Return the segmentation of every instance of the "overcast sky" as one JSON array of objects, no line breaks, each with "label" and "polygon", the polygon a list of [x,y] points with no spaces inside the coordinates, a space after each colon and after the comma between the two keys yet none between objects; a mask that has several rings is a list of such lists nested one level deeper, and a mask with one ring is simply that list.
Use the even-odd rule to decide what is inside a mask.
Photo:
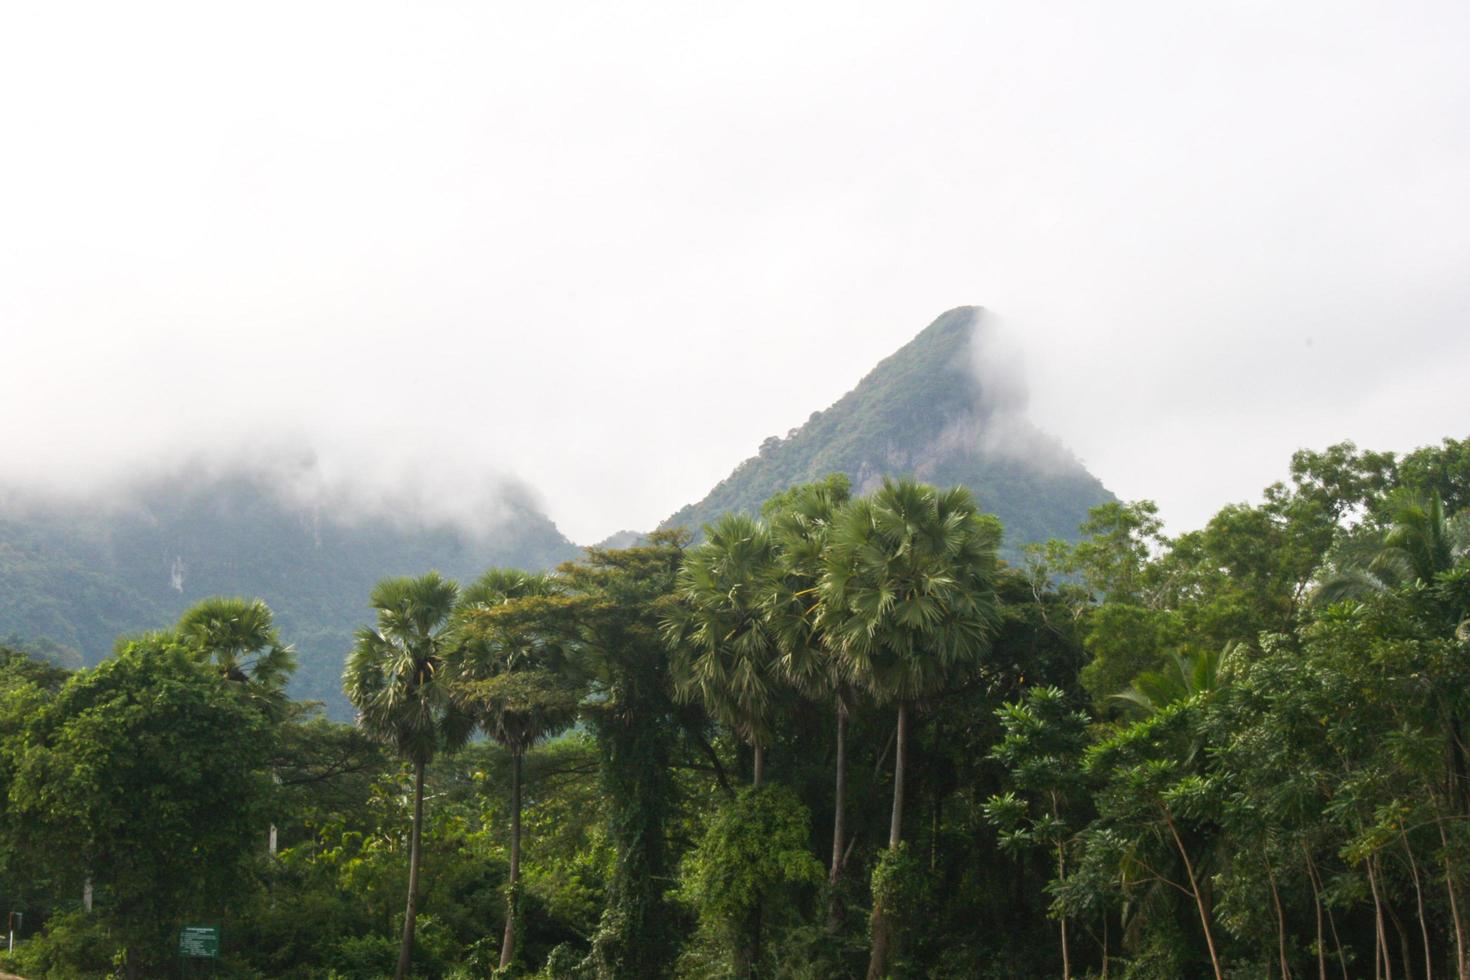
[{"label": "overcast sky", "polygon": [[462,501],[470,488],[508,475],[534,486],[551,517],[576,541],[651,525],[702,494],[761,443],[829,404],[945,308],[974,303],[996,311],[1025,357],[1035,415],[1121,497],[1155,497],[1176,531],[1283,476],[1291,450],[1341,440],[1399,451],[1470,429],[1470,3],[1130,3],[312,3],[11,3],[0,17],[0,479],[49,489],[110,488],[124,474],[204,450],[219,458],[311,445],[336,478],[378,487],[403,477]]}]

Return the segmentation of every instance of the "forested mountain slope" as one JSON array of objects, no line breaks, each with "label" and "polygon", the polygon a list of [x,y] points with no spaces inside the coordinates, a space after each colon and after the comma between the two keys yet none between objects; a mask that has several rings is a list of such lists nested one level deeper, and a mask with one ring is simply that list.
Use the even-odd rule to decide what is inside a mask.
[{"label": "forested mountain slope", "polygon": [[379,578],[436,568],[449,577],[471,579],[493,564],[546,569],[579,553],[530,503],[497,501],[506,514],[489,531],[476,535],[443,523],[424,523],[414,516],[367,516],[286,502],[263,475],[244,472],[222,477],[193,472],[130,491],[127,504],[11,507],[0,513],[0,634],[71,666],[95,663],[110,652],[119,634],[166,627],[197,600],[217,594],[263,598],[276,614],[283,638],[297,647],[300,666],[291,690],[295,697],[325,700],[336,717],[347,714],[339,680],[354,628],[372,622],[367,596]]},{"label": "forested mountain slope", "polygon": [[726,511],[756,512],[764,500],[787,487],[839,471],[850,476],[855,493],[869,493],[886,476],[911,475],[937,486],[963,484],[971,489],[982,509],[998,515],[1006,528],[1006,550],[1055,537],[1073,540],[1090,507],[1114,498],[1057,440],[1037,429],[1025,416],[1023,400],[1015,396],[1017,381],[996,370],[989,381],[981,381],[975,345],[986,325],[978,307],[961,307],[946,312],[901,349],[878,364],[852,391],[783,438],[767,438],[758,455],[744,461],[703,499],[676,512],[661,526],[698,528]]},{"label": "forested mountain slope", "polygon": [[[0,637],[70,666],[96,663],[110,652],[118,635],[169,626],[187,607],[212,594],[259,597],[275,611],[283,639],[297,646],[300,663],[291,694],[326,701],[334,716],[346,717],[339,677],[353,629],[368,622],[367,596],[380,578],[435,569],[458,580],[471,580],[492,564],[542,570],[580,552],[529,500],[514,497],[486,502],[501,513],[481,535],[423,519],[408,507],[372,516],[326,505],[292,503],[271,474],[246,467],[225,475],[191,469],[131,489],[106,504],[0,502]],[[790,485],[840,471],[851,476],[855,491],[867,493],[886,475],[909,474],[938,485],[964,484],[1005,524],[1007,549],[1053,537],[1072,538],[1089,507],[1113,498],[1060,444],[1031,425],[1000,382],[989,386],[976,375],[974,344],[984,324],[976,308],[952,309],[878,366],[847,395],[782,439],[772,439],[700,502],[678,512],[664,524],[697,527],[728,510],[756,511],[766,498]],[[630,545],[639,535],[621,531],[608,544]]]}]

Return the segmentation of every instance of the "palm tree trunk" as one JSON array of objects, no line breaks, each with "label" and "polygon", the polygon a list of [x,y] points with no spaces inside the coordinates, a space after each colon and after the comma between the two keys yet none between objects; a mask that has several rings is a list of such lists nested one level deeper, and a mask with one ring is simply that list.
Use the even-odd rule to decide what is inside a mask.
[{"label": "palm tree trunk", "polygon": [[[894,784],[889,840],[889,850],[896,850],[901,842],[901,826],[904,796],[904,786],[908,721],[908,703],[900,700],[898,707],[895,753]],[[881,898],[877,897],[874,903],[870,925],[872,940],[867,980],[883,980],[887,975],[893,944],[893,924]]]},{"label": "palm tree trunk", "polygon": [[[752,906],[747,913],[745,925],[745,950],[741,958],[743,965],[737,962],[737,971],[742,978],[747,977],[753,978],[758,975],[761,961],[762,897],[757,895]],[[758,740],[753,743],[753,788],[759,790],[764,783],[765,753],[763,744]]]},{"label": "palm tree trunk", "polygon": [[405,918],[399,957],[395,973],[395,980],[406,980],[410,970],[416,920],[419,875],[421,859],[421,834],[422,828],[425,766],[422,759],[416,759],[414,765],[414,807],[411,827],[409,879]]},{"label": "palm tree trunk", "polygon": [[512,962],[515,951],[515,934],[518,899],[521,844],[522,772],[523,756],[519,749],[512,753],[511,839],[509,879],[507,891],[506,923],[499,966],[504,969]]},{"label": "palm tree trunk", "polygon": [[904,801],[904,786],[906,771],[906,751],[908,728],[908,702],[900,702],[898,708],[895,755],[894,784],[889,840],[889,848],[897,848],[901,840],[901,825]]},{"label": "palm tree trunk", "polygon": [[827,931],[833,935],[840,929],[844,916],[844,907],[838,891],[844,857],[845,831],[846,761],[846,731],[848,719],[845,705],[840,695],[837,699],[836,768],[834,796],[834,823],[832,856],[829,874],[829,887],[827,917]]}]

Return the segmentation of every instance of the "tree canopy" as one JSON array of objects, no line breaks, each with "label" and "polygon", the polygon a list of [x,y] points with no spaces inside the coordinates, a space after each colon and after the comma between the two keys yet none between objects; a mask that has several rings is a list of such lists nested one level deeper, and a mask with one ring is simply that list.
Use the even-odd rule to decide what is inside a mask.
[{"label": "tree canopy", "polygon": [[343,683],[360,716],[346,726],[283,694],[293,633],[256,599],[209,599],[164,631],[124,637],[103,664],[74,670],[9,647],[0,652],[0,894],[21,917],[13,968],[30,977],[181,975],[177,929],[189,922],[222,926],[221,973],[243,977],[536,977],[542,980],[667,977],[1278,977],[1470,978],[1470,554],[1465,544],[1466,443],[1452,440],[1399,457],[1343,444],[1295,455],[1285,478],[1251,503],[1228,503],[1200,528],[1170,533],[1149,501],[1103,502],[1072,541],[1054,540],[1009,563],[1000,556],[1001,526],[969,492],[900,479],[855,494],[841,474],[783,490],[758,510],[714,522],[698,545],[683,531],[659,532],[629,548],[594,548],[548,574],[493,567],[462,588],[439,574],[383,579],[369,594]]}]

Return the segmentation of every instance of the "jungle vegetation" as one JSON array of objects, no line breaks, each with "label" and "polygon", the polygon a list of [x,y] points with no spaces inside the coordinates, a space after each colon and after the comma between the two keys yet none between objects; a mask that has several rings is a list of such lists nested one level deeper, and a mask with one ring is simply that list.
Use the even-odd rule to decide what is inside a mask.
[{"label": "jungle vegetation", "polygon": [[163,632],[124,636],[102,664],[73,670],[9,649],[0,658],[0,899],[23,916],[12,967],[28,977],[168,977],[198,969],[176,955],[182,923],[221,925],[220,976],[369,978],[1270,977],[1470,978],[1470,441],[1449,440],[1402,456],[1342,444],[1293,456],[1288,477],[1254,503],[1225,505],[1203,528],[1168,536],[1149,501],[1100,503],[1072,542],[1056,540],[1003,560],[1003,524],[968,490],[892,478],[861,494],[842,473],[781,489],[758,510],[717,517],[700,536],[668,528],[627,549],[594,548],[548,574],[493,568],[462,584],[428,570],[378,582],[351,646],[342,685],[358,721],[339,725],[285,692],[296,657],[264,602],[208,598]]}]

